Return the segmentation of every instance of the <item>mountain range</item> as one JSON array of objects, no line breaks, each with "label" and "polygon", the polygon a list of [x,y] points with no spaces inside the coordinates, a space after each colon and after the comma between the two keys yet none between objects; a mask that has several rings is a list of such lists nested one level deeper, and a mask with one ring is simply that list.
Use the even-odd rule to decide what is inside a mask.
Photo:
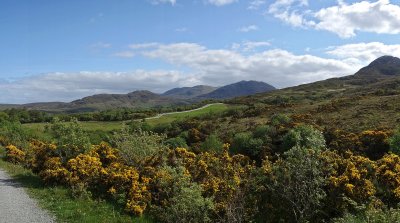
[{"label": "mountain range", "polygon": [[68,103],[62,102],[56,102],[34,103],[18,105],[0,105],[0,109],[11,108],[22,108],[54,112],[77,112],[102,110],[116,108],[140,108],[159,107],[175,105],[185,105],[194,103],[209,99],[222,100],[228,99],[233,103],[253,105],[257,103],[268,103],[268,101],[303,101],[303,103],[314,103],[319,101],[339,99],[345,97],[353,97],[374,94],[395,94],[400,91],[400,59],[392,56],[382,56],[352,75],[324,80],[278,90],[266,83],[254,81],[242,81],[224,86],[216,87],[201,85],[191,87],[175,88],[167,91],[161,94],[157,94],[149,91],[136,91],[126,94],[99,94],[86,97]]},{"label": "mountain range", "polygon": [[117,108],[142,108],[159,107],[175,105],[186,105],[210,99],[216,99],[220,100],[229,99],[239,96],[244,96],[276,90],[275,88],[267,83],[255,81],[241,81],[236,83],[218,87],[204,85],[200,85],[192,87],[175,88],[167,91],[161,94],[157,94],[146,90],[134,91],[127,94],[98,94],[82,98],[68,103],[62,102],[53,102],[33,103],[18,105],[0,105],[0,109],[13,108],[22,108],[52,112],[80,112],[102,110]]}]

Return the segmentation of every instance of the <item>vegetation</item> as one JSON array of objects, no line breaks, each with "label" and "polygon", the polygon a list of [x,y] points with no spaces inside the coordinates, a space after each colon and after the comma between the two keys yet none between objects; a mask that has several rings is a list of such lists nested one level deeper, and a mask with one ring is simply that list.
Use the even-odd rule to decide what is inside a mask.
[{"label": "vegetation", "polygon": [[[63,222],[79,223],[84,222],[102,222],[106,223],[119,222],[154,222],[147,217],[135,218],[121,211],[121,207],[119,204],[100,199],[90,199],[83,197],[72,196],[72,191],[66,187],[61,186],[49,187],[44,184],[40,177],[34,174],[30,170],[26,169],[21,166],[6,162],[0,159],[0,168],[5,170],[18,182],[22,184],[30,196],[38,200],[40,206],[48,210],[56,217],[58,221]],[[5,150],[0,147],[0,157],[5,156]]]},{"label": "vegetation", "polygon": [[227,101],[230,105],[219,104],[191,112],[166,115],[153,119],[128,121],[121,127],[121,122],[79,122],[69,118],[67,122],[54,120],[41,135],[31,127],[41,124],[22,125],[7,114],[1,115],[0,141],[7,149],[3,159],[29,169],[46,185],[64,188],[78,199],[103,200],[108,205],[117,204],[118,215],[150,216],[157,222],[397,222],[400,214],[398,207],[400,200],[400,162],[399,97],[400,93],[399,76],[386,76],[359,75],[339,78],[253,96],[243,97]]}]

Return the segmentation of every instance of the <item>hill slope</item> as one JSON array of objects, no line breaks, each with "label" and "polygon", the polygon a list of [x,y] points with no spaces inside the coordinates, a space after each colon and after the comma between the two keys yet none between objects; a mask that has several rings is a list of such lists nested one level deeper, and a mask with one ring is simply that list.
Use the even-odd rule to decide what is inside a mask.
[{"label": "hill slope", "polygon": [[[397,58],[392,58],[385,66],[381,63],[391,57],[383,57],[376,60],[366,67],[362,69],[354,75],[330,79],[274,91],[266,93],[232,99],[229,103],[247,105],[249,108],[255,122],[261,119],[259,117],[267,117],[279,113],[294,115],[298,118],[307,119],[307,122],[314,123],[329,128],[338,128],[356,130],[361,130],[379,128],[393,128],[400,125],[400,73],[392,72],[400,69],[400,64],[394,61],[400,60]],[[392,71],[386,74],[387,67]],[[260,107],[253,107],[256,105]]]}]

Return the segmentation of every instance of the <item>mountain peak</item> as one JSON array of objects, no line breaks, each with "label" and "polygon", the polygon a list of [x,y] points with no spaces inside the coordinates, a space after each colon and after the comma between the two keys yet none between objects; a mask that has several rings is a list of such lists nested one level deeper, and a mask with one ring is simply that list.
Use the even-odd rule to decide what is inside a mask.
[{"label": "mountain peak", "polygon": [[357,75],[380,76],[387,76],[400,75],[400,59],[396,57],[390,56],[383,56],[378,58],[372,62],[367,66],[363,68],[355,74]]}]

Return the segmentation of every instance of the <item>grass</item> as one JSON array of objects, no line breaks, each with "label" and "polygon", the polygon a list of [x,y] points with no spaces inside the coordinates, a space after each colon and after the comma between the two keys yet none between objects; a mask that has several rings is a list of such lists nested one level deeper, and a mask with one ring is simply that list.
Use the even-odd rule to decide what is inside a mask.
[{"label": "grass", "polygon": [[[116,130],[121,128],[123,122],[120,121],[110,122],[90,121],[86,122],[79,122],[81,123],[84,130],[91,131],[99,131],[97,130],[106,131],[111,131]],[[36,132],[44,132],[45,126],[49,123],[27,123],[22,125]]]},{"label": "grass", "polygon": [[25,188],[30,197],[36,199],[41,207],[47,210],[56,217],[58,222],[85,223],[117,223],[128,222],[149,223],[153,221],[145,217],[139,218],[134,218],[124,213],[121,207],[117,205],[100,199],[80,198],[72,198],[70,189],[63,187],[47,187],[44,185],[39,177],[23,167],[6,162],[1,157],[3,157],[5,152],[3,148],[0,149],[0,168],[4,170]]},{"label": "grass", "polygon": [[202,109],[189,112],[172,114],[164,115],[159,118],[151,119],[147,120],[148,123],[152,126],[159,124],[163,124],[170,123],[176,120],[180,120],[190,118],[202,116],[210,116],[214,114],[220,113],[228,109],[229,107],[228,105],[224,104],[214,104]]},{"label": "grass", "polygon": [[[152,126],[156,126],[154,125],[161,124],[170,123],[176,120],[184,119],[206,115],[210,115],[223,112],[229,108],[229,106],[224,104],[214,104],[210,106],[202,109],[189,112],[172,114],[165,115],[158,118],[150,119],[146,121]],[[97,131],[108,132],[118,130],[121,128],[123,122],[121,121],[108,122],[96,121],[91,121],[87,122],[80,122],[84,130],[91,132]],[[44,130],[47,123],[28,123],[22,125],[43,137],[48,137],[44,134]]]}]

